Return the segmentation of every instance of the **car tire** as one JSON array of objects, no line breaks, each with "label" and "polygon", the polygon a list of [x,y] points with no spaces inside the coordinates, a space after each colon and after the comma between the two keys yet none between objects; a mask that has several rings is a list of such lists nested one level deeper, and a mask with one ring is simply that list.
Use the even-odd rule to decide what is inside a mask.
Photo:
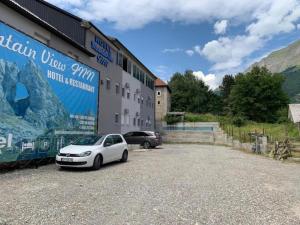
[{"label": "car tire", "polygon": [[92,169],[95,170],[99,170],[101,168],[102,164],[102,157],[99,155],[97,155],[94,160],[94,161]]},{"label": "car tire", "polygon": [[122,155],[121,162],[127,162],[128,158],[128,152],[129,151],[125,150]]},{"label": "car tire", "polygon": [[151,146],[150,142],[146,141],[143,143],[143,148],[146,149],[150,149],[151,147]]}]

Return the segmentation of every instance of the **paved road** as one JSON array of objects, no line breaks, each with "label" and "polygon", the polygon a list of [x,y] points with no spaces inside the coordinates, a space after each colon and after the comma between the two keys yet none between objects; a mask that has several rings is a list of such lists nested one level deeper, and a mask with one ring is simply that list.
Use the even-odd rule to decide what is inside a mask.
[{"label": "paved road", "polygon": [[65,224],[126,225],[140,224],[144,225],[209,224],[300,224],[300,164],[283,163],[262,157],[235,151],[225,147],[190,145],[165,145],[164,148],[146,152],[130,152],[130,162],[125,164],[115,163],[108,165],[98,171],[58,171],[54,165],[43,166],[37,170],[33,169],[20,170],[0,175],[0,224],[54,224],[61,225]]}]

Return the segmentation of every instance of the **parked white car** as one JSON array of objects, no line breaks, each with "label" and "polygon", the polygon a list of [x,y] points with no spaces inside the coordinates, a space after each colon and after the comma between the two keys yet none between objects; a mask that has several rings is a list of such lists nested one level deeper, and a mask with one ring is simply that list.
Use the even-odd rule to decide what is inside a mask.
[{"label": "parked white car", "polygon": [[100,168],[103,164],[119,160],[122,162],[126,162],[128,158],[128,147],[126,142],[122,135],[118,134],[108,134],[110,135],[96,136],[97,135],[83,137],[77,140],[70,145],[63,148],[62,147],[56,157],[56,164],[60,167],[90,167],[96,170]]}]

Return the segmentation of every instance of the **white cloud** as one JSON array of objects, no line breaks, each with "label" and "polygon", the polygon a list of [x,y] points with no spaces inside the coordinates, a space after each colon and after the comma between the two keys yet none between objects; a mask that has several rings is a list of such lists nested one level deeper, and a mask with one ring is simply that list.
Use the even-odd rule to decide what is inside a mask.
[{"label": "white cloud", "polygon": [[300,30],[300,24],[297,24],[297,29]]},{"label": "white cloud", "polygon": [[215,74],[209,74],[205,75],[202,71],[197,71],[193,72],[193,74],[197,79],[204,80],[202,81],[212,89],[216,89],[219,85],[218,79],[217,78]]},{"label": "white cloud", "polygon": [[214,26],[214,30],[216,34],[225,34],[227,29],[228,24],[228,20],[220,20],[222,21],[217,21]]},{"label": "white cloud", "polygon": [[237,36],[233,38],[224,37],[209,42],[205,45],[201,52],[203,56],[204,56],[210,61],[214,63],[212,70],[225,70],[229,68],[233,68],[237,67],[241,65],[243,59],[258,49],[263,45],[264,41],[255,36]]},{"label": "white cloud", "polygon": [[213,63],[212,70],[226,70],[240,67],[249,56],[260,48],[275,35],[282,33],[287,33],[293,31],[298,27],[300,16],[300,0],[232,0],[228,1],[220,0],[176,0],[175,4],[173,0],[78,0],[47,0],[58,6],[70,10],[77,15],[86,19],[99,22],[105,21],[113,24],[116,29],[125,30],[141,28],[146,25],[153,22],[167,21],[185,23],[183,24],[218,21],[215,25],[216,33],[225,34],[228,23],[222,22],[225,17],[233,25],[245,25],[245,31],[235,36],[224,37],[210,41],[204,45],[202,49],[197,45],[186,54],[199,53]]},{"label": "white cloud", "polygon": [[130,0],[70,0],[47,0],[50,2],[58,6],[70,9],[77,15],[89,20],[98,21],[105,21],[112,22],[115,26],[115,28],[122,30],[140,28],[152,22],[167,20],[174,22],[193,23],[215,20],[226,18],[230,20],[234,18],[236,22],[248,21],[254,19],[255,12],[261,8],[264,8],[272,4],[273,0],[264,0],[263,2],[260,0],[232,0],[228,1],[220,0],[176,0],[175,4],[173,0],[140,0],[136,1]]},{"label": "white cloud", "polygon": [[184,50],[180,48],[171,48],[169,49],[165,49],[161,52],[166,53],[172,53],[181,52]]},{"label": "white cloud", "polygon": [[194,51],[189,49],[190,50],[186,50],[185,53],[189,56],[193,56],[194,55]]},{"label": "white cloud", "polygon": [[299,0],[289,0],[283,1],[279,0],[275,0],[263,11],[263,7],[255,12],[255,20],[246,27],[245,34],[234,36],[236,37],[222,37],[216,40],[212,40],[205,44],[201,52],[203,56],[213,63],[211,70],[215,71],[219,71],[239,68],[251,54],[261,48],[265,43],[276,35],[282,33],[287,33],[297,29],[295,24],[300,18],[300,4]]}]

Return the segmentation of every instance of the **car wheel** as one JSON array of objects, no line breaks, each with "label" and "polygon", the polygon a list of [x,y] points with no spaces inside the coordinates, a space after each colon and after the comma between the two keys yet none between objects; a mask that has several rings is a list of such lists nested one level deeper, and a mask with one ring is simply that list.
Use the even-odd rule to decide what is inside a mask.
[{"label": "car wheel", "polygon": [[122,155],[121,162],[126,162],[128,158],[128,152],[129,151],[125,150]]},{"label": "car wheel", "polygon": [[152,146],[151,145],[147,140],[146,142],[144,142],[143,147],[144,149],[148,149]]},{"label": "car wheel", "polygon": [[94,160],[93,167],[91,167],[95,170],[99,170],[102,165],[102,157],[99,155],[97,155]]}]

